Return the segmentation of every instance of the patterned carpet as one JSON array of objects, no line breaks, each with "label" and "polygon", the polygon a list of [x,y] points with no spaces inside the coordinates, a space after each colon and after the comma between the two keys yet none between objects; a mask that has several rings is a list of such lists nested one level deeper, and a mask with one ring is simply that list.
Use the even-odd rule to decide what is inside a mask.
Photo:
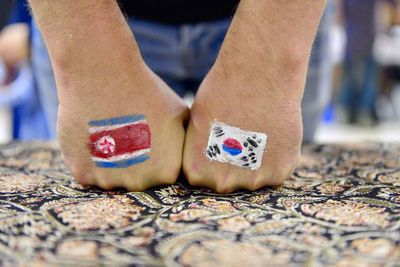
[{"label": "patterned carpet", "polygon": [[43,266],[66,265],[92,266],[105,265],[190,266],[400,266],[400,145],[364,144],[338,145],[310,145],[303,147],[303,157],[300,166],[285,184],[279,187],[267,187],[255,192],[242,191],[227,195],[217,194],[208,189],[191,187],[182,179],[174,185],[154,188],[145,192],[103,191],[97,188],[84,188],[75,182],[63,165],[57,145],[46,143],[12,143],[0,147],[0,266]]}]

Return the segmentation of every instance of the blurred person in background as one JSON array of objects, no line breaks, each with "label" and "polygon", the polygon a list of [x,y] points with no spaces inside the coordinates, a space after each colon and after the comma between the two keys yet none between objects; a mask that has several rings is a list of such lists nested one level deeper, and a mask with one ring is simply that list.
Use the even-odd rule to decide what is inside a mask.
[{"label": "blurred person in background", "polygon": [[[8,44],[3,41],[4,37],[2,39],[1,37],[5,34],[1,34],[3,29],[8,23],[11,11],[12,5],[12,0],[7,0],[9,1],[1,1],[0,3],[0,71],[0,85],[2,85],[6,83],[10,79],[5,62],[10,61],[5,58],[7,56],[5,52],[7,50]],[[4,43],[6,44],[1,44]]]},{"label": "blurred person in background", "polygon": [[3,78],[0,85],[0,105],[9,107],[12,112],[12,137],[15,139],[44,139],[49,138],[48,129],[39,97],[35,79],[32,73],[32,64],[30,56],[31,46],[31,16],[27,4],[24,0],[15,0],[12,4],[11,12],[9,17],[8,24],[4,27],[0,33],[0,66]]},{"label": "blurred person in background", "polygon": [[389,4],[382,5],[380,12],[382,17],[381,24],[381,30],[377,37],[374,48],[374,54],[382,68],[382,80],[381,93],[378,100],[378,115],[380,119],[389,121],[400,120],[400,0],[397,0],[397,5]]},{"label": "blurred person in background", "polygon": [[375,107],[377,96],[379,92],[379,67],[373,55],[373,48],[377,30],[376,18],[378,4],[384,1],[394,3],[394,1],[386,0],[341,0],[339,3],[339,11],[341,15],[342,22],[345,29],[346,39],[345,52],[342,70],[342,83],[337,98],[338,105],[337,108],[339,120],[352,124],[358,124],[364,126],[371,126],[376,125],[378,119],[377,112]]},{"label": "blurred person in background", "polygon": [[334,24],[337,8],[335,0],[328,0],[325,7],[313,45],[310,57],[307,73],[306,82],[301,108],[302,108],[303,126],[303,142],[313,142],[316,131],[318,126],[321,121],[322,115],[327,106],[331,101],[333,77],[333,67],[334,67],[332,55],[332,39],[331,30]]}]

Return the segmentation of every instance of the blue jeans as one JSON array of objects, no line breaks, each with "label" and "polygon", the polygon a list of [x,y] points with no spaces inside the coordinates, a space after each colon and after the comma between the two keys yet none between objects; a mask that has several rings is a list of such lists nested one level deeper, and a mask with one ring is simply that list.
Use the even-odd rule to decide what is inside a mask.
[{"label": "blue jeans", "polygon": [[170,86],[178,95],[183,96],[186,92],[191,91],[195,93],[201,82],[213,64],[218,54],[221,45],[230,24],[230,19],[202,23],[191,25],[174,26],[155,23],[135,19],[128,21],[140,49],[142,55],[146,64]]},{"label": "blue jeans", "polygon": [[371,116],[374,116],[375,108],[375,101],[377,93],[377,77],[378,71],[376,63],[371,52],[371,54],[359,59],[351,59],[346,57],[343,64],[343,82],[339,98],[339,102],[349,114],[349,122],[355,122],[359,113],[365,111]]},{"label": "blue jeans", "polygon": [[[165,25],[136,19],[128,21],[139,47],[144,60],[151,69],[158,75],[177,93],[182,96],[188,91],[195,92],[206,74],[214,63],[227,30],[230,24],[230,20],[224,20],[179,26]],[[323,110],[330,94],[329,79],[330,75],[329,58],[325,57],[327,50],[327,34],[328,26],[319,27],[320,40],[311,56],[309,72],[303,106],[304,140],[311,141]],[[56,87],[50,61],[40,33],[34,24],[32,44],[34,73],[39,89],[41,101],[45,107],[46,116],[51,132],[51,137],[56,138],[55,132],[58,102],[56,95]],[[326,20],[321,26],[331,22]]]},{"label": "blue jeans", "polygon": [[50,139],[56,139],[57,137],[56,131],[58,108],[59,103],[55,79],[49,56],[42,36],[35,22],[33,20],[31,28],[31,63],[33,75],[38,91],[39,98],[42,105]]},{"label": "blue jeans", "polygon": [[318,28],[317,34],[313,44],[308,67],[306,82],[302,103],[303,129],[303,140],[307,142],[313,141],[317,128],[317,127],[321,120],[322,114],[325,108],[331,100],[333,65],[330,52],[330,31],[332,24],[333,26],[335,11],[335,4],[333,0],[328,0]]}]

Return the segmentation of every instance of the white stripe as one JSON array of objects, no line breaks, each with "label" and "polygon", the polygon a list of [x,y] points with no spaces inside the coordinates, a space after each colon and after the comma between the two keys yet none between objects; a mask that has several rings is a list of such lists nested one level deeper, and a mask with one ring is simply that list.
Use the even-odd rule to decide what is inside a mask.
[{"label": "white stripe", "polygon": [[106,131],[114,130],[120,128],[124,127],[125,126],[137,124],[142,123],[147,123],[146,119],[144,119],[132,123],[128,123],[116,125],[102,126],[100,126],[90,127],[88,131],[89,131],[89,134],[92,134],[97,132]]},{"label": "white stripe", "polygon": [[144,149],[130,153],[126,153],[121,155],[119,155],[108,158],[92,157],[92,160],[95,161],[112,162],[127,159],[139,156],[150,152],[150,148],[148,149]]}]

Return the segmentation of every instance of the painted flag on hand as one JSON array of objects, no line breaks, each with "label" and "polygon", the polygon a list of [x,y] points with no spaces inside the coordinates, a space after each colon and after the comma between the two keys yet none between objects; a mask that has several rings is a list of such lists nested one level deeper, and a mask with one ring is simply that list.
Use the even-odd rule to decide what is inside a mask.
[{"label": "painted flag on hand", "polygon": [[147,154],[150,152],[151,136],[148,124],[143,115],[133,115],[109,119],[99,120],[89,122],[89,137],[90,141],[89,148],[97,167],[110,168],[124,168],[144,161],[151,157]]},{"label": "painted flag on hand", "polygon": [[229,126],[220,122],[213,122],[211,126],[210,134],[206,151],[206,155],[210,160],[214,160],[222,162],[226,162],[234,165],[253,170],[258,169],[261,165],[264,151],[267,141],[267,135],[263,133],[241,130],[240,128]]}]

